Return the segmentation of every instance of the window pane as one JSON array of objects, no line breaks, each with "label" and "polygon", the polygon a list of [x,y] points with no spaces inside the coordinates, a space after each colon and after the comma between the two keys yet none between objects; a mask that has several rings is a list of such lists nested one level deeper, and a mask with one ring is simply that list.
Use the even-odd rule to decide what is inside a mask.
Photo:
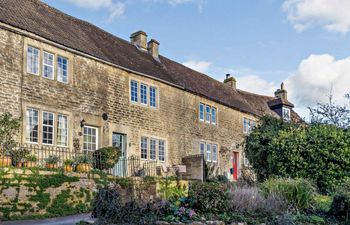
[{"label": "window pane", "polygon": [[39,73],[39,50],[36,48],[29,46],[28,45],[27,54],[27,72],[33,74],[38,75]]},{"label": "window pane", "polygon": [[68,121],[67,116],[62,115],[58,115],[57,136],[57,145],[62,146],[68,146]]},{"label": "window pane", "polygon": [[199,106],[199,119],[202,121],[204,121],[204,104],[200,103]]},{"label": "window pane", "polygon": [[147,155],[148,149],[148,138],[144,137],[141,137],[141,159],[148,159]]},{"label": "window pane", "polygon": [[93,127],[89,127],[85,126],[84,129],[84,139],[83,137],[84,142],[83,146],[84,146],[83,150],[86,151],[93,151],[97,150],[98,143],[98,139],[97,135],[98,133],[98,129]]},{"label": "window pane", "polygon": [[213,162],[217,162],[217,145],[212,145],[212,160]]},{"label": "window pane", "polygon": [[153,107],[157,107],[157,90],[156,88],[151,86],[150,89],[150,106]]},{"label": "window pane", "polygon": [[68,83],[68,59],[63,57],[59,56],[57,60],[57,67],[58,65],[57,72],[57,80],[64,83]]},{"label": "window pane", "polygon": [[134,102],[138,102],[138,83],[139,82],[135,81],[132,80],[130,84],[131,96],[131,101]]},{"label": "window pane", "polygon": [[54,55],[50,53],[44,52],[43,57],[43,77],[51,79],[54,79]]},{"label": "window pane", "polygon": [[211,107],[207,105],[206,106],[206,122],[209,123],[211,122]]},{"label": "window pane", "polygon": [[209,144],[207,144],[207,155],[206,159],[207,161],[211,161],[211,145]]},{"label": "window pane", "polygon": [[27,109],[26,114],[26,120],[27,118],[26,127],[26,141],[29,142],[34,143],[38,143],[38,116],[39,114],[37,110],[31,109]]},{"label": "window pane", "polygon": [[156,140],[152,139],[150,141],[150,159],[152,160],[156,160]]},{"label": "window pane", "polygon": [[159,160],[161,161],[165,161],[165,141],[163,140],[159,140]]},{"label": "window pane", "polygon": [[204,143],[200,143],[200,154],[203,155],[204,155],[205,151],[205,144]]},{"label": "window pane", "polygon": [[54,114],[50,112],[43,112],[42,124],[43,130],[43,135],[42,142],[43,144],[47,144],[52,145],[54,141],[53,135],[54,127]]},{"label": "window pane", "polygon": [[143,84],[140,85],[141,103],[143,104],[147,104],[147,87],[148,89],[147,85]]},{"label": "window pane", "polygon": [[216,108],[212,107],[212,124],[216,124]]}]

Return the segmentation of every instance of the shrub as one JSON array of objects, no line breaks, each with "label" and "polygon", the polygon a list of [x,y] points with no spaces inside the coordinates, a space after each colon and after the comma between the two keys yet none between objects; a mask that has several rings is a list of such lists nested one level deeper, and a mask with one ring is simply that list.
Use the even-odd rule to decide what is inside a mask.
[{"label": "shrub", "polygon": [[167,177],[164,179],[160,179],[159,182],[159,187],[160,185],[158,192],[159,193],[161,198],[166,200],[175,201],[183,197],[186,197],[187,195],[187,190],[186,186],[181,186],[180,183],[179,179],[176,177]]},{"label": "shrub", "polygon": [[3,145],[11,145],[15,143],[14,138],[17,134],[20,128],[20,119],[16,118],[12,118],[14,117],[9,113],[5,113],[0,116],[0,146]]},{"label": "shrub", "polygon": [[71,159],[67,159],[64,161],[64,165],[67,166],[71,166],[74,162],[75,161]]},{"label": "shrub", "polygon": [[275,193],[281,196],[287,200],[296,210],[305,210],[309,208],[313,207],[314,200],[315,194],[315,189],[311,183],[304,179],[276,178],[271,178],[263,183],[262,189],[266,195]]},{"label": "shrub", "polygon": [[101,148],[94,152],[93,156],[94,158],[95,163],[94,168],[98,169],[100,170],[113,168],[118,161],[121,154],[121,152],[119,148],[117,147],[103,147],[105,148]]},{"label": "shrub", "polygon": [[26,160],[32,162],[36,162],[37,160],[37,156],[35,155],[29,155],[25,157]]},{"label": "shrub", "polygon": [[289,205],[287,201],[280,196],[275,193],[270,193],[265,197],[257,187],[243,186],[245,187],[239,187],[231,188],[230,195],[229,200],[230,198],[230,209],[236,212],[239,212],[245,214],[265,216],[282,215],[288,210]]},{"label": "shrub", "polygon": [[184,223],[198,219],[196,212],[193,208],[193,200],[185,197],[181,198],[177,201],[174,204],[170,205],[170,209],[169,209],[167,214],[168,214],[164,219],[168,222],[186,222]]},{"label": "shrub", "polygon": [[92,159],[90,155],[88,154],[85,154],[78,156],[76,160],[76,163],[79,164],[90,164],[92,161]]},{"label": "shrub", "polygon": [[194,200],[194,208],[203,213],[209,213],[207,212],[215,213],[225,212],[228,208],[228,190],[226,185],[214,182],[208,182],[200,183],[202,182],[197,182],[190,185],[188,197]]},{"label": "shrub", "polygon": [[57,164],[59,162],[60,158],[58,156],[54,155],[49,155],[49,157],[45,159],[45,162],[48,164]]},{"label": "shrub", "polygon": [[349,221],[350,219],[350,178],[348,178],[340,185],[339,185],[333,198],[332,204],[331,205],[330,214],[334,216],[339,219]]}]

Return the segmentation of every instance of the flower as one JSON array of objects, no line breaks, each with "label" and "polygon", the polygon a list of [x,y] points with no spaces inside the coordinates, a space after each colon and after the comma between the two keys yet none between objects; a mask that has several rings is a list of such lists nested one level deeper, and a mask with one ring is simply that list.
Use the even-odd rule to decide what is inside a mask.
[{"label": "flower", "polygon": [[178,214],[181,215],[187,210],[183,207],[180,207],[178,211]]},{"label": "flower", "polygon": [[188,214],[190,218],[191,218],[196,215],[195,211],[192,209],[191,209]]}]

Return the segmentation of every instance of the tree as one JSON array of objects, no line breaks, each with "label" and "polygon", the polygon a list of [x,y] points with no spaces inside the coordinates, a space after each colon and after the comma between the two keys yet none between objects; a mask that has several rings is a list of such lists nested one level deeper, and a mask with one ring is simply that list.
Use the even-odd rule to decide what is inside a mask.
[{"label": "tree", "polygon": [[14,117],[9,113],[4,113],[4,114],[0,116],[0,146],[6,145],[10,145],[15,143],[14,137],[17,135],[20,128],[20,119],[16,118],[12,118]]},{"label": "tree", "polygon": [[259,126],[255,128],[247,140],[245,147],[247,157],[257,174],[259,180],[262,181],[269,177],[276,176],[296,178],[305,178],[314,181],[320,191],[325,192],[332,191],[341,181],[350,176],[350,131],[335,126],[335,125],[314,124],[307,126],[294,124],[281,121],[283,120],[272,118],[264,118]]},{"label": "tree", "polygon": [[[348,128],[350,125],[350,109],[346,107],[348,106],[343,106],[339,105],[334,101],[332,93],[329,95],[329,99],[328,103],[318,103],[316,108],[308,107],[310,112],[311,118],[311,122],[315,124],[331,124],[341,128]],[[350,100],[350,94],[349,94],[345,96],[345,97]]]}]

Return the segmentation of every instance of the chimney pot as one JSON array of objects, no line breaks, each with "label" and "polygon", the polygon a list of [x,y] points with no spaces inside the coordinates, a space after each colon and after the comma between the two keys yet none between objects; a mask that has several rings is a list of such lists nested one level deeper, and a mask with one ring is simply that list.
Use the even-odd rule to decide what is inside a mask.
[{"label": "chimney pot", "polygon": [[138,31],[132,34],[131,33],[130,39],[132,44],[139,48],[143,50],[147,50],[147,34],[143,31]]},{"label": "chimney pot", "polygon": [[148,42],[147,47],[149,54],[151,54],[153,58],[158,59],[159,59],[159,44],[160,46],[159,42],[154,39],[152,39]]},{"label": "chimney pot", "polygon": [[237,83],[236,79],[229,74],[226,74],[226,80],[225,78],[224,83],[228,85],[234,90],[236,90],[236,83]]},{"label": "chimney pot", "polygon": [[283,83],[282,82],[281,87],[282,88],[278,89],[277,90],[275,93],[275,97],[280,99],[287,100],[288,100],[288,93],[286,89],[285,88],[285,84]]}]

